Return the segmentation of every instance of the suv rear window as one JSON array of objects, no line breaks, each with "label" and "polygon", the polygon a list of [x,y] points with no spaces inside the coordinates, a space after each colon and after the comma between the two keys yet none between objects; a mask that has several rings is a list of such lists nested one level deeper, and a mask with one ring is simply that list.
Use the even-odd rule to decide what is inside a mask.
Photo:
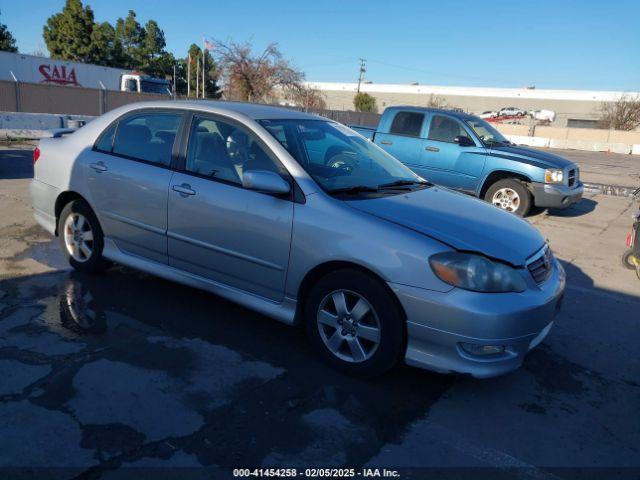
[{"label": "suv rear window", "polygon": [[416,112],[398,112],[393,121],[390,130],[390,134],[395,134],[415,137],[419,137],[424,119],[424,114]]}]

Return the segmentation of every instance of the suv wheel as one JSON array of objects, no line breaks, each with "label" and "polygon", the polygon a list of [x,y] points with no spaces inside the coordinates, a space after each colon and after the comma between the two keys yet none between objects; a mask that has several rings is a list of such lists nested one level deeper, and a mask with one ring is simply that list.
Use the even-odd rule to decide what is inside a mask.
[{"label": "suv wheel", "polygon": [[504,210],[515,214],[522,217],[528,214],[531,207],[531,195],[529,191],[521,181],[514,179],[504,179],[498,181],[489,187],[485,195],[484,200]]},{"label": "suv wheel", "polygon": [[92,210],[86,202],[78,199],[68,203],[63,209],[58,220],[58,233],[63,253],[72,267],[79,271],[90,273],[100,271],[107,267],[108,263],[102,255],[104,243],[103,234],[97,218]]},{"label": "suv wheel", "polygon": [[308,334],[315,346],[326,361],[333,366],[348,373],[360,376],[369,377],[381,374],[396,364],[400,358],[404,347],[404,322],[402,314],[388,290],[375,278],[365,273],[356,270],[344,269],[330,273],[317,282],[311,290],[305,308],[305,321]]}]

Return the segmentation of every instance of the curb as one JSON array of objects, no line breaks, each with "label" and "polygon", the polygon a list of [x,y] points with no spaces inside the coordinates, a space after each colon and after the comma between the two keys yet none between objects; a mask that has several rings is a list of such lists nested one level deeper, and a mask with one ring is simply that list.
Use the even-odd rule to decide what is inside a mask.
[{"label": "curb", "polygon": [[632,197],[637,187],[619,186],[602,184],[598,183],[593,183],[583,182],[584,191],[588,193],[621,197]]}]

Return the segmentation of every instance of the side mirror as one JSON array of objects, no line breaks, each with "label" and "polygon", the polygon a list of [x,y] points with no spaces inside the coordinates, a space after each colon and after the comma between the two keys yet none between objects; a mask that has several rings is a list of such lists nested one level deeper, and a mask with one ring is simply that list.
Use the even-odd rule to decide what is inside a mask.
[{"label": "side mirror", "polygon": [[472,139],[466,136],[457,136],[454,138],[454,142],[458,144],[458,145],[462,147],[466,147],[475,146],[475,144]]},{"label": "side mirror", "polygon": [[290,193],[290,185],[279,175],[273,172],[262,170],[251,170],[243,172],[242,185],[245,188],[263,193],[282,194]]}]

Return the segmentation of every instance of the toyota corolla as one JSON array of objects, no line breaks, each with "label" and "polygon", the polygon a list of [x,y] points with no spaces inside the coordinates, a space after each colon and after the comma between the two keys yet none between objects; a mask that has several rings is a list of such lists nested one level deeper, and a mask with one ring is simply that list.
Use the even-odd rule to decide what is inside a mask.
[{"label": "toyota corolla", "polygon": [[209,291],[291,325],[303,324],[317,350],[329,363],[350,373],[368,376],[383,373],[403,358],[408,364],[441,372],[458,372],[480,377],[496,376],[518,368],[526,353],[546,337],[563,296],[565,273],[540,234],[528,222],[481,201],[430,184],[374,144],[344,126],[324,118],[286,109],[238,103],[169,101],[126,105],[95,119],[71,135],[42,140],[34,152],[35,171],[31,194],[36,218],[45,229],[59,237],[61,248],[73,268],[94,273],[114,262]]}]

